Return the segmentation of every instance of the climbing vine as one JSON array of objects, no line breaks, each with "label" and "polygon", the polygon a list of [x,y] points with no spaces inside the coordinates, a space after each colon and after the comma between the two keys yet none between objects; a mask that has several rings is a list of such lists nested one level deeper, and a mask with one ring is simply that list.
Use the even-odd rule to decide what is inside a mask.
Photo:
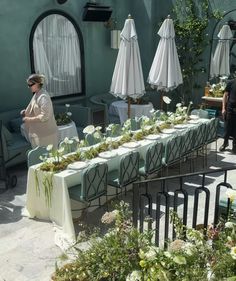
[{"label": "climbing vine", "polygon": [[223,17],[218,10],[212,11],[210,8],[210,0],[204,0],[199,1],[195,0],[176,0],[174,10],[174,21],[176,37],[176,44],[183,76],[183,87],[181,93],[182,102],[187,103],[190,101],[193,89],[201,87],[197,83],[197,75],[201,72],[205,71],[203,63],[203,54],[209,42],[209,38],[207,35],[208,28],[210,20],[219,19]]}]

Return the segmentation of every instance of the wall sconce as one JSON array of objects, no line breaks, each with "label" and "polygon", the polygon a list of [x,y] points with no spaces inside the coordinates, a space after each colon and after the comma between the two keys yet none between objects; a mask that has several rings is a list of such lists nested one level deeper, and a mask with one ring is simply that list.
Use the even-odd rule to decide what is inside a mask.
[{"label": "wall sconce", "polygon": [[119,49],[120,41],[120,35],[121,31],[116,28],[117,21],[115,19],[111,18],[103,25],[107,28],[111,30],[111,48],[114,49]]},{"label": "wall sconce", "polygon": [[111,48],[114,49],[119,49],[120,41],[120,35],[121,31],[119,30],[114,30],[116,29],[112,30],[111,31]]}]

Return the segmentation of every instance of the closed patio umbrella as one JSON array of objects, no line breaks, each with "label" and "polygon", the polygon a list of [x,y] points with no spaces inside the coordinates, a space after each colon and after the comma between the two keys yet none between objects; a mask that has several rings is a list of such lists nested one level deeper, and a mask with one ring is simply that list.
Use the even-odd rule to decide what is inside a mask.
[{"label": "closed patio umbrella", "polygon": [[174,89],[179,85],[183,83],[182,75],[178,56],[175,41],[175,34],[173,20],[169,16],[163,23],[159,29],[158,34],[161,38],[158,45],[150,70],[149,75],[147,80],[151,87],[161,91],[168,92]]},{"label": "closed patio umbrella", "polygon": [[215,50],[215,52],[213,56],[211,61],[210,74],[211,77],[220,76],[229,76],[230,74],[229,58],[230,40],[233,36],[230,28],[229,25],[225,24],[226,25],[223,25],[220,31],[217,36],[218,36],[219,40]]},{"label": "closed patio umbrella", "polygon": [[126,20],[123,29],[120,35],[121,40],[118,54],[114,70],[110,89],[110,93],[123,99],[128,99],[128,118],[130,118],[130,98],[137,99],[144,95],[145,91],[143,76],[140,54],[137,36],[134,20],[130,16]]}]

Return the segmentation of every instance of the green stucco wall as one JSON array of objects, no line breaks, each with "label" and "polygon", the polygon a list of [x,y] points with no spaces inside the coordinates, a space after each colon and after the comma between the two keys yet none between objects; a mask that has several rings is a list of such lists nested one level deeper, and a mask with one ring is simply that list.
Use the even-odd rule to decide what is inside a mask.
[{"label": "green stucco wall", "polygon": [[[30,64],[29,45],[29,38],[31,29],[35,21],[40,15],[48,10],[57,9],[64,11],[74,18],[83,34],[85,57],[85,70],[86,96],[101,94],[109,91],[113,71],[118,51],[110,48],[110,30],[105,27],[103,22],[83,22],[82,19],[83,8],[87,1],[69,0],[63,5],[58,4],[56,0],[0,0],[0,88],[0,97],[1,101],[0,106],[0,111],[3,111],[14,108],[22,108],[27,104],[30,98],[30,93],[26,85],[25,80],[31,72]],[[106,5],[110,5],[113,9],[112,17],[117,19],[117,28],[122,29],[125,20],[130,12],[135,21],[139,42],[141,57],[143,68],[144,80],[146,81],[159,39],[157,33],[160,23],[166,16],[172,12],[172,5],[175,1],[153,0],[100,0],[96,2]],[[225,1],[212,0],[211,5],[213,9],[219,8],[222,11],[227,11],[236,7],[236,2],[231,0]],[[205,58],[205,66],[209,58],[209,53]],[[205,76],[201,77],[202,81],[206,80]]]},{"label": "green stucco wall", "polygon": [[[26,85],[26,79],[31,72],[29,48],[29,38],[31,29],[35,21],[40,15],[48,10],[55,9],[61,10],[69,14],[77,23],[82,33],[84,42],[85,62],[86,96],[94,95],[108,91],[110,86],[111,78],[117,54],[117,50],[110,49],[110,30],[104,27],[104,22],[82,22],[83,8],[87,1],[69,0],[63,5],[58,4],[56,0],[9,0],[0,0],[0,59],[1,63],[0,70],[0,85],[1,89],[0,94],[1,101],[0,106],[0,111],[4,111],[9,109],[24,107],[28,102],[31,95]],[[103,4],[112,6],[114,12],[112,16],[118,17],[121,25],[129,12],[130,3],[126,0],[117,0],[113,1],[105,0],[98,2]]]}]

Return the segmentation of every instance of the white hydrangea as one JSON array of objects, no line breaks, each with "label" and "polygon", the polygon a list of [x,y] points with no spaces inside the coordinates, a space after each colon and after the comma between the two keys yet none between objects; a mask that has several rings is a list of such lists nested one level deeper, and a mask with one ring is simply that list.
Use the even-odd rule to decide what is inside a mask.
[{"label": "white hydrangea", "polygon": [[225,228],[228,228],[233,229],[235,225],[234,223],[229,221],[230,222],[226,222],[225,224]]},{"label": "white hydrangea", "polygon": [[143,280],[141,271],[136,270],[134,271],[130,274],[127,276],[126,281],[141,281]]},{"label": "white hydrangea", "polygon": [[230,200],[231,201],[232,201],[236,199],[236,190],[229,188],[228,187],[226,191],[226,195]]},{"label": "white hydrangea", "polygon": [[233,259],[236,260],[236,246],[231,248],[231,252],[230,253]]},{"label": "white hydrangea", "polygon": [[148,250],[145,254],[145,257],[149,260],[153,260],[155,259],[158,252],[159,252],[159,248],[154,246],[150,246]]}]

